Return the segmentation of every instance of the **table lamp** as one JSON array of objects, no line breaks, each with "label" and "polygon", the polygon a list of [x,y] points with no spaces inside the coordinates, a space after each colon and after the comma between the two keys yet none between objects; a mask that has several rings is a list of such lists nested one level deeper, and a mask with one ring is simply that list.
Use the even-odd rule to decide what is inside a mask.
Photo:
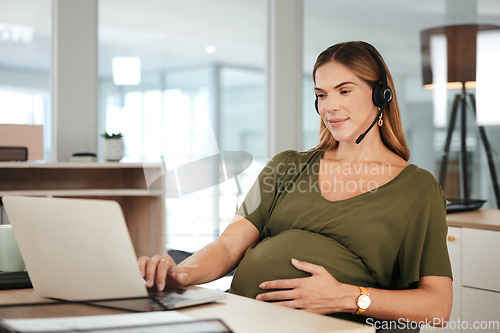
[{"label": "table lamp", "polygon": [[[421,31],[422,73],[424,89],[434,89],[438,85],[445,85],[447,89],[459,89],[460,93],[456,94],[452,108],[446,140],[443,151],[439,175],[439,182],[444,189],[451,140],[458,114],[460,112],[461,128],[460,184],[461,190],[461,201],[466,203],[475,201],[470,199],[469,168],[467,157],[466,139],[467,121],[467,99],[472,106],[474,120],[476,115],[476,102],[474,93],[467,93],[467,89],[476,89],[477,47],[477,39],[479,34],[494,30],[499,30],[500,26],[494,25],[466,24],[468,25],[454,25],[431,28]],[[478,126],[480,137],[486,151],[490,173],[493,183],[497,206],[500,208],[500,192],[490,145],[483,126]]]}]

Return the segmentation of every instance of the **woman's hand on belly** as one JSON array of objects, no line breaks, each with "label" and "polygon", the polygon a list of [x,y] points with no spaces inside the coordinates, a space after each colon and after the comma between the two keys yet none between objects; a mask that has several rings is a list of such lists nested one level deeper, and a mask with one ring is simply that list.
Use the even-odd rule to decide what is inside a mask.
[{"label": "woman's hand on belly", "polygon": [[274,289],[275,291],[268,292],[257,295],[256,299],[266,301],[272,301],[284,306],[295,308],[317,313],[324,314],[339,312],[355,312],[357,308],[355,302],[356,299],[359,294],[359,288],[355,286],[341,283],[334,278],[324,267],[306,262],[296,260],[292,259],[292,264],[298,269],[311,274],[311,277],[265,281],[258,286],[262,289]]}]

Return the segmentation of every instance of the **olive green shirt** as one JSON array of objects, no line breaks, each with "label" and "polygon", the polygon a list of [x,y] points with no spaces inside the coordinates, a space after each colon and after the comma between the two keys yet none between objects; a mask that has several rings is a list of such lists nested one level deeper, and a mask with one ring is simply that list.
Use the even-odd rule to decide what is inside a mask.
[{"label": "olive green shirt", "polygon": [[[323,152],[314,151],[310,152],[285,151],[275,156],[263,169],[237,213],[252,222],[261,233],[259,241],[247,250],[235,273],[230,292],[254,298],[258,293],[265,292],[258,287],[261,282],[270,280],[305,277],[310,275],[295,268],[290,261],[294,258],[322,266],[340,282],[354,285],[387,289],[402,289],[413,288],[421,276],[452,276],[446,241],[447,230],[446,217],[446,199],[440,186],[430,173],[411,164],[404,168],[397,176],[387,183],[372,190],[345,200],[329,201],[322,196],[318,179],[319,167]],[[335,184],[339,186],[349,186],[349,184]]]}]

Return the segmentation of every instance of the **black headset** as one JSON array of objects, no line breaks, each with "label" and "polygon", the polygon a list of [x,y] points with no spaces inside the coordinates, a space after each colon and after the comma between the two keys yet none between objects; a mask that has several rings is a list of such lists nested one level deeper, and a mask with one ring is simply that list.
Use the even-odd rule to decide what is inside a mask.
[{"label": "black headset", "polygon": [[[375,106],[379,107],[379,111],[374,121],[366,131],[357,138],[356,143],[359,144],[366,134],[367,134],[377,121],[384,109],[391,101],[393,96],[393,92],[387,83],[387,76],[384,65],[381,60],[376,53],[369,48],[364,46],[367,51],[369,51],[372,56],[376,61],[380,69],[381,73],[381,81],[373,88],[372,93],[372,100]],[[316,95],[315,104],[315,108],[317,113],[319,114],[318,103],[318,98]]]}]

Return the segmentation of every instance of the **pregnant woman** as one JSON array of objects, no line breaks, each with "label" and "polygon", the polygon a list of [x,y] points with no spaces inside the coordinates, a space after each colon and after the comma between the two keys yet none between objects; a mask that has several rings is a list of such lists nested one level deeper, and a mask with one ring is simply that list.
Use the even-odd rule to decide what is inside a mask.
[{"label": "pregnant woman", "polygon": [[178,265],[169,256],[139,257],[139,265],[149,287],[156,285],[158,289],[204,283],[219,278],[237,267],[229,292],[289,307],[361,321],[375,318],[381,322],[397,321],[430,323],[439,326],[445,325],[451,312],[452,296],[451,268],[446,245],[446,201],[442,189],[431,174],[408,162],[409,150],[404,136],[392,77],[378,51],[370,44],[363,42],[347,42],[331,46],[319,55],[313,70],[316,110],[321,118],[319,144],[307,152],[287,151],[277,154],[263,169],[232,222],[219,238]]}]

